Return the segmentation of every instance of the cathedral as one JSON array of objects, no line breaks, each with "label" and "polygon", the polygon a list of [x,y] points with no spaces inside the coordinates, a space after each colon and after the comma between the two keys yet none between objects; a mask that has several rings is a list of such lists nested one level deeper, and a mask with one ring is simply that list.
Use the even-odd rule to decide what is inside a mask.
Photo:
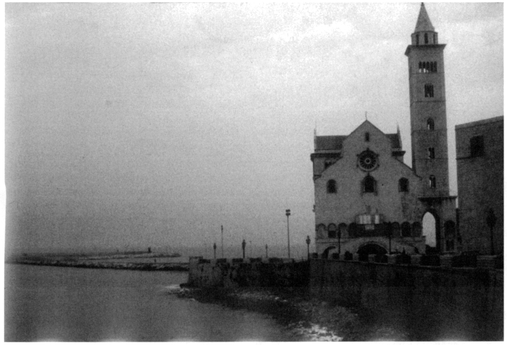
[{"label": "cathedral", "polygon": [[[449,195],[449,172],[444,70],[444,44],[439,43],[438,36],[422,3],[411,43],[404,53],[408,57],[409,75],[411,140],[412,163],[411,167],[405,164],[400,132],[385,134],[367,119],[349,135],[314,136],[314,151],[311,155],[315,196],[315,239],[317,254],[322,257],[347,253],[363,255],[398,252],[412,254],[456,252],[456,196]],[[429,213],[434,221],[433,229],[423,229],[423,218]]]}]

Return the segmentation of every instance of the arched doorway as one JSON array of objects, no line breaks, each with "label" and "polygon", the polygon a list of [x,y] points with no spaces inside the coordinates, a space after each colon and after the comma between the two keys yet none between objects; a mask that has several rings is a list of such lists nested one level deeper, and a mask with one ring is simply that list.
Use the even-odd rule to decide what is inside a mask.
[{"label": "arched doorway", "polygon": [[359,248],[358,252],[360,261],[368,261],[368,256],[372,254],[374,254],[377,256],[381,256],[387,254],[387,250],[381,246],[377,244],[371,243],[367,244],[366,244]]},{"label": "arched doorway", "polygon": [[423,230],[422,228],[422,234],[426,239],[426,254],[438,253],[440,248],[439,233],[439,223],[438,219],[436,215],[429,211],[424,214],[422,221]]}]

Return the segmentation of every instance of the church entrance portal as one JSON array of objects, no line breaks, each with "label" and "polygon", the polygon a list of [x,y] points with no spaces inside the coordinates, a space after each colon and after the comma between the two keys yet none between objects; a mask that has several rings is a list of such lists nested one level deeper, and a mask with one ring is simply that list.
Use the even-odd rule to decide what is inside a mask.
[{"label": "church entrance portal", "polygon": [[370,243],[363,246],[358,250],[359,258],[360,261],[368,261],[368,255],[374,254],[378,256],[381,256],[387,254],[387,250],[385,249],[381,246],[377,244]]}]

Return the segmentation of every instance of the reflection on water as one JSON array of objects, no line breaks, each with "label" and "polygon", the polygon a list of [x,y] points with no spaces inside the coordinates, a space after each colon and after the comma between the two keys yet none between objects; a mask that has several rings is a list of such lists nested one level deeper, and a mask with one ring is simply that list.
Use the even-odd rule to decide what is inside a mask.
[{"label": "reflection on water", "polygon": [[200,341],[277,341],[290,340],[291,336],[272,320],[260,314],[237,310],[230,310],[216,305],[199,303],[191,300],[181,299],[167,292],[171,285],[183,283],[187,278],[187,272],[150,272],[121,270],[89,269],[19,265],[5,265],[5,341],[183,341],[187,340]]}]

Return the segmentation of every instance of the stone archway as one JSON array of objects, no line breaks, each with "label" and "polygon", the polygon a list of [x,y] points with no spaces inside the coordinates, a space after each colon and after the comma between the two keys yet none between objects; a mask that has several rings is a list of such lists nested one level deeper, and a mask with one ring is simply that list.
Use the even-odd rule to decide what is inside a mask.
[{"label": "stone archway", "polygon": [[377,256],[381,256],[387,254],[387,250],[382,246],[376,243],[368,243],[363,245],[358,249],[359,259],[361,261],[368,261],[368,256],[373,254]]},{"label": "stone archway", "polygon": [[422,234],[426,239],[426,254],[438,253],[441,251],[440,228],[440,220],[437,214],[432,210],[428,210],[423,214],[422,221]]},{"label": "stone archway", "polygon": [[323,259],[328,259],[329,257],[329,253],[335,249],[337,248],[335,246],[331,246],[327,248],[323,251],[322,256]]}]

